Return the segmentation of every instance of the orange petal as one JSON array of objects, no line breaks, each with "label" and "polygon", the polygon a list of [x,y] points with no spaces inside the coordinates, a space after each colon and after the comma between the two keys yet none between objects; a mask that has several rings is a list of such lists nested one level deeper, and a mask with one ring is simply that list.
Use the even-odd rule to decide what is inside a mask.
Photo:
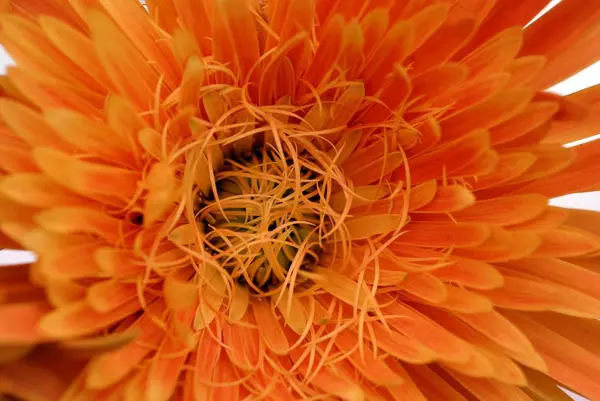
[{"label": "orange petal", "polygon": [[567,220],[569,212],[563,209],[556,207],[548,207],[545,211],[534,219],[506,227],[505,228],[509,230],[520,231],[528,231],[536,233],[544,233],[558,228]]},{"label": "orange petal", "polygon": [[42,1],[30,2],[26,0],[16,0],[12,2],[15,6],[17,12],[29,18],[41,15],[50,15],[60,19],[67,23],[76,27],[81,27],[85,24],[74,11],[74,9],[67,2],[66,4],[60,3],[56,4],[49,1]]},{"label": "orange petal", "polygon": [[90,286],[87,293],[87,299],[89,306],[98,312],[105,313],[121,306],[138,297],[138,288],[136,284],[128,284],[119,282],[115,280],[107,280],[96,283]]},{"label": "orange petal", "polygon": [[282,301],[277,304],[280,313],[284,319],[287,326],[288,326],[297,334],[302,334],[309,323],[308,316],[308,312],[300,300],[296,297],[291,296],[291,300],[288,296],[289,291],[284,291],[282,297]]},{"label": "orange petal", "polygon": [[35,75],[40,75],[59,84],[66,83],[76,86],[82,86],[87,90],[87,86],[93,86],[93,81],[90,82],[88,75],[60,52],[48,39],[38,24],[9,14],[4,14],[2,18],[3,34],[3,45],[19,65],[23,66],[25,70],[29,71]]},{"label": "orange petal", "polygon": [[559,259],[549,258],[528,258],[510,262],[509,265],[512,269],[545,279],[561,285],[581,292],[600,300],[600,274],[571,263]]},{"label": "orange petal", "polygon": [[365,185],[384,180],[386,176],[404,164],[404,155],[400,152],[391,152],[386,155],[380,157],[373,162],[351,171],[346,171],[346,177],[354,183],[354,185],[359,186]]},{"label": "orange petal", "polygon": [[158,220],[162,218],[173,206],[177,182],[175,177],[175,173],[172,167],[166,163],[160,162],[151,166],[143,184],[148,190],[146,196],[143,210],[144,220],[144,226],[149,227]]},{"label": "orange petal", "polygon": [[115,94],[111,94],[106,100],[105,106],[106,122],[114,134],[119,137],[119,143],[123,145],[125,149],[129,149],[139,166],[139,145],[136,140],[138,133],[147,127],[146,122],[139,116],[134,107],[129,100]]},{"label": "orange petal", "polygon": [[434,200],[438,190],[438,186],[437,181],[431,180],[422,183],[418,185],[414,186],[410,189],[409,198],[409,211],[414,211],[419,210],[423,208],[427,205]]},{"label": "orange petal", "polygon": [[391,395],[395,401],[401,401],[407,399],[414,401],[426,401],[426,399],[419,387],[404,368],[402,364],[398,361],[392,360],[388,360],[388,366],[400,376],[401,376],[404,382],[401,386],[390,387],[387,390]]},{"label": "orange petal", "polygon": [[597,236],[600,236],[600,212],[596,211],[587,210],[569,209],[560,209],[559,207],[558,211],[563,212],[567,216],[566,223],[568,226],[591,233]]},{"label": "orange petal", "polygon": [[72,193],[59,185],[42,174],[13,174],[6,177],[0,181],[0,191],[6,196],[20,203],[30,206],[41,208],[61,206],[84,206],[88,205],[93,207],[97,205],[95,202]]},{"label": "orange petal", "polygon": [[526,2],[522,2],[518,0],[502,0],[494,3],[494,7],[486,19],[479,28],[480,28],[470,44],[470,46],[478,45],[504,29],[515,26],[524,26],[532,20],[548,3],[546,0],[531,0]]},{"label": "orange petal", "polygon": [[[518,365],[507,356],[507,350],[500,347],[471,328],[465,323],[460,321],[450,314],[443,312],[437,308],[420,306],[420,310],[425,313],[437,322],[466,341],[476,346],[476,351],[491,364],[493,371],[493,378],[507,384],[515,384],[523,387],[526,383],[525,375]],[[462,366],[449,365],[454,369],[468,376],[482,376],[476,372],[472,372],[461,370]]]},{"label": "orange petal", "polygon": [[[244,398],[240,394],[240,389],[243,387],[239,384],[229,384],[225,386],[220,386],[213,388],[211,395],[216,400],[229,400],[240,399]],[[216,370],[214,380],[220,383],[235,383],[236,379],[238,379],[237,373],[230,364],[221,362],[217,364],[215,370]]]},{"label": "orange petal", "polygon": [[234,71],[241,78],[242,82],[246,82],[249,78],[248,74],[255,65],[259,58],[259,47],[254,17],[250,4],[244,1],[234,0],[217,1],[214,5],[214,11],[210,23],[212,26],[212,40],[213,44],[212,53],[216,60],[225,63],[229,63],[235,67]]},{"label": "orange petal", "polygon": [[380,309],[386,315],[391,315],[397,317],[387,322],[398,331],[406,336],[419,342],[436,353],[439,358],[446,361],[463,362],[469,357],[470,346],[444,329],[433,321],[427,318],[408,306],[396,301]]},{"label": "orange petal", "polygon": [[600,117],[597,111],[600,106],[600,100],[598,95],[600,92],[600,85],[596,85],[574,93],[565,98],[568,100],[588,107],[590,111],[588,115],[582,118],[579,116],[558,121],[554,121],[546,141],[552,143],[558,143],[563,144],[586,138],[595,135],[598,131],[598,127],[600,127]]},{"label": "orange petal", "polygon": [[529,180],[533,180],[546,177],[550,177],[555,174],[568,168],[577,158],[576,151],[573,149],[567,149],[561,146],[555,145],[541,145],[541,146],[534,148],[528,150],[536,156],[536,163],[528,170],[526,174],[522,175],[516,182],[521,182]]},{"label": "orange petal", "polygon": [[477,20],[470,18],[463,18],[455,20],[448,20],[432,35],[430,39],[412,54],[413,68],[415,73],[421,72],[448,61],[469,39],[476,30],[477,24]]},{"label": "orange petal", "polygon": [[221,307],[226,295],[226,284],[224,279],[219,272],[213,272],[212,275],[202,286],[199,294],[200,302],[196,312],[196,316],[194,322],[194,329],[199,330],[205,328],[214,320]]},{"label": "orange petal", "polygon": [[386,361],[381,358],[376,358],[371,350],[366,350],[362,356],[356,346],[357,336],[347,331],[342,331],[335,336],[335,345],[344,353],[355,368],[359,372],[367,379],[377,385],[384,386],[395,386],[403,383],[403,379],[387,366]]},{"label": "orange petal", "polygon": [[47,335],[58,338],[65,338],[90,334],[94,333],[111,325],[134,313],[140,309],[139,299],[135,299],[107,313],[99,313],[93,310],[86,300],[54,310],[45,316],[40,323],[40,330]]},{"label": "orange petal", "polygon": [[48,337],[38,329],[39,321],[51,310],[46,303],[16,303],[14,304],[8,304],[0,306],[0,321],[1,325],[0,330],[0,343],[5,344],[21,344],[36,343]]},{"label": "orange petal", "polygon": [[3,155],[7,155],[0,161],[0,170],[9,173],[35,173],[39,172],[39,168],[32,159],[31,152],[23,147],[19,147],[11,145],[0,145],[0,151]]},{"label": "orange petal", "polygon": [[490,130],[491,140],[493,145],[502,144],[512,141],[527,134],[535,129],[540,127],[550,120],[559,110],[559,106],[553,102],[533,102],[525,107],[523,112],[519,114],[507,121],[495,127]]},{"label": "orange petal", "polygon": [[534,400],[536,396],[542,399],[550,399],[558,401],[572,401],[572,397],[565,393],[557,384],[555,380],[543,373],[530,369],[526,370],[527,376],[527,393],[533,395]]},{"label": "orange petal", "polygon": [[[388,31],[390,20],[387,10],[383,9],[374,9],[366,13],[364,17],[359,21],[363,32],[365,44],[364,45],[364,54],[369,54],[373,51],[375,47],[379,45],[385,34]],[[320,4],[325,2],[319,2]]]},{"label": "orange petal", "polygon": [[470,377],[449,371],[452,376],[463,386],[471,392],[476,397],[480,399],[483,397],[487,400],[494,401],[514,400],[517,401],[533,401],[530,397],[517,386],[500,383],[494,380],[486,379],[479,379]]},{"label": "orange petal", "polygon": [[[262,355],[260,349],[260,335],[257,328],[246,326],[247,322],[241,322],[241,324],[229,324],[225,323],[223,326],[223,341],[227,347],[226,352],[231,362],[236,366],[242,369],[250,371],[255,371],[262,360]],[[249,320],[249,314],[247,314],[245,320]]]},{"label": "orange petal", "polygon": [[470,70],[470,77],[502,71],[515,57],[518,53],[523,43],[522,30],[520,27],[513,27],[500,32],[462,59],[461,63],[467,66]]},{"label": "orange petal", "polygon": [[534,252],[534,256],[543,257],[573,257],[585,255],[600,250],[600,239],[585,232],[566,228],[560,228],[541,234],[542,242],[541,246]]},{"label": "orange petal", "polygon": [[369,309],[375,305],[375,301],[364,283],[358,283],[344,275],[327,268],[318,268],[314,270],[320,277],[319,284],[321,288],[337,298],[348,304],[360,309],[364,308]]},{"label": "orange petal", "polygon": [[99,197],[104,200],[105,198],[114,199],[128,199],[135,192],[140,174],[137,172],[79,160],[73,157],[49,148],[36,148],[33,154],[36,162],[44,173],[60,184],[77,193],[94,198]]},{"label": "orange petal", "polygon": [[501,287],[503,283],[503,277],[498,270],[491,265],[481,261],[471,259],[455,257],[450,257],[451,265],[434,270],[432,274],[440,279],[458,284],[464,286],[476,289],[491,289]]},{"label": "orange petal", "polygon": [[407,225],[402,236],[395,241],[404,244],[408,244],[434,248],[443,247],[473,247],[481,244],[487,239],[490,234],[489,228],[483,225],[462,223],[454,224],[437,223],[415,222]]},{"label": "orange petal", "polygon": [[441,127],[444,141],[447,141],[462,137],[474,130],[486,130],[502,123],[508,120],[523,111],[532,98],[532,91],[528,89],[510,89],[494,96],[488,100],[478,105],[473,106],[441,121]]},{"label": "orange petal", "polygon": [[484,313],[493,310],[493,303],[484,295],[479,294],[469,290],[451,285],[446,285],[447,298],[443,302],[439,303],[440,307],[459,313],[475,313],[473,314]]},{"label": "orange petal", "polygon": [[57,346],[62,350],[66,352],[73,357],[84,359],[87,359],[97,355],[115,351],[135,341],[137,337],[142,333],[138,330],[133,330],[128,328],[123,331],[88,338],[63,341]]},{"label": "orange petal", "polygon": [[412,85],[407,71],[400,65],[395,64],[392,71],[381,85],[383,85],[381,89],[378,93],[378,98],[379,102],[374,103],[356,119],[366,124],[374,124],[386,121],[391,116],[396,112],[402,110],[412,91]]},{"label": "orange petal", "polygon": [[353,240],[357,240],[369,238],[374,236],[388,233],[400,230],[406,222],[406,217],[401,215],[370,215],[346,220],[344,224],[349,236]]},{"label": "orange petal", "polygon": [[507,66],[506,70],[511,76],[507,87],[518,87],[527,85],[535,78],[546,65],[546,58],[542,56],[524,56],[516,59]]},{"label": "orange petal", "polygon": [[184,0],[174,0],[173,4],[178,15],[180,24],[188,31],[193,34],[199,46],[204,54],[209,54],[212,47],[212,44],[210,40],[211,34],[211,23],[212,9],[208,8],[210,3],[206,1]]},{"label": "orange petal", "polygon": [[267,348],[277,355],[287,355],[290,346],[280,324],[277,320],[275,313],[268,301],[257,300],[251,302],[252,309],[262,338]]},{"label": "orange petal", "polygon": [[196,399],[201,399],[203,393],[209,393],[211,388],[204,384],[208,381],[213,380],[213,376],[215,372],[214,368],[218,362],[222,351],[221,338],[221,330],[212,326],[210,329],[204,330],[200,333],[197,348],[193,372],[193,389]]},{"label": "orange petal", "polygon": [[100,270],[93,258],[93,254],[98,248],[98,244],[93,243],[84,244],[66,245],[53,249],[46,249],[42,255],[42,259],[40,262],[40,271],[45,275],[58,279],[79,279],[89,277],[102,277],[104,274]]},{"label": "orange petal", "polygon": [[452,91],[448,91],[443,94],[438,94],[432,101],[433,106],[444,108],[448,107],[452,105],[451,109],[444,115],[444,119],[454,116],[472,107],[482,104],[500,93],[507,88],[506,84],[509,78],[508,74],[504,73],[497,73],[499,74],[485,75],[468,81],[463,85],[459,86]]},{"label": "orange petal", "polygon": [[0,391],[4,394],[9,394],[18,398],[36,401],[44,401],[57,400],[61,398],[66,389],[66,385],[56,373],[52,367],[42,366],[36,366],[35,361],[22,360],[11,363],[4,366],[0,366],[0,377],[2,377],[2,381],[0,385]]},{"label": "orange petal", "polygon": [[[250,296],[248,288],[241,286],[234,286],[231,296],[231,303],[229,309],[229,321],[233,323],[240,321],[246,313],[249,306],[250,300]],[[297,318],[301,319],[302,315]],[[280,308],[280,312],[284,315]]]},{"label": "orange petal", "polygon": [[[178,379],[191,349],[177,334],[176,323],[172,320],[157,350],[152,359],[147,379],[147,401],[166,401],[170,400],[178,384]],[[190,326],[194,317],[195,308],[190,308],[182,313],[182,320],[179,322],[186,327]]]},{"label": "orange petal", "polygon": [[[379,323],[374,323],[370,325],[369,331],[373,333],[373,337],[368,337],[373,344],[387,352],[394,357],[411,364],[421,364],[435,361],[436,353],[415,340],[407,337],[393,330],[389,330]],[[388,362],[389,367],[398,373],[397,369],[394,369],[393,364]]]},{"label": "orange petal", "polygon": [[77,86],[46,78],[43,76],[34,76],[25,70],[18,68],[9,68],[6,73],[19,91],[25,94],[28,100],[35,105],[42,109],[57,108],[67,108],[92,116],[102,118],[102,112],[103,96],[91,91],[84,86],[78,84]]},{"label": "orange petal", "polygon": [[91,119],[82,114],[73,112],[66,109],[54,109],[45,111],[45,119],[59,136],[65,142],[82,151],[119,165],[132,166],[132,157],[131,153],[127,148],[127,143],[123,143],[120,137],[111,131],[109,127],[104,124]]},{"label": "orange petal", "polygon": [[435,197],[437,190],[437,181],[430,180],[411,188],[408,195],[409,201],[408,207],[405,206],[405,196],[402,192],[391,198],[377,200],[367,205],[359,205],[351,210],[352,215],[357,216],[369,216],[383,214],[402,216],[408,212],[420,209],[431,202]]},{"label": "orange petal", "polygon": [[404,281],[398,284],[398,290],[404,291],[411,295],[412,295],[431,303],[438,304],[442,303],[448,299],[448,293],[446,287],[443,282],[434,276],[428,273],[423,273],[421,274],[409,274]]},{"label": "orange petal", "polygon": [[95,49],[101,64],[115,87],[119,90],[121,94],[130,99],[135,103],[139,110],[146,110],[151,103],[158,80],[158,76],[142,56],[130,39],[104,12],[97,10],[88,10],[86,17],[90,30]]},{"label": "orange petal", "polygon": [[438,122],[434,119],[430,117],[423,123],[417,126],[420,134],[420,142],[414,146],[407,150],[406,155],[410,158],[417,155],[429,150],[436,144],[440,141],[441,137],[441,129]]},{"label": "orange petal", "polygon": [[108,247],[103,247],[96,250],[93,255],[93,259],[103,273],[115,278],[132,276],[144,272],[146,268],[141,262],[137,260],[132,252],[128,250],[117,249]]},{"label": "orange petal", "polygon": [[578,156],[570,167],[566,168],[568,164],[563,165],[560,173],[536,181],[524,186],[520,186],[518,191],[523,192],[536,192],[544,194],[551,197],[555,197],[571,193],[594,191],[599,190],[600,186],[595,178],[598,174],[598,165],[594,162],[600,153],[600,141],[596,140],[576,147]]},{"label": "orange petal", "polygon": [[518,152],[513,153],[501,154],[495,169],[492,173],[486,175],[478,176],[476,180],[472,183],[474,190],[478,190],[496,186],[512,180],[520,176],[528,170],[536,161],[536,157],[532,153]]},{"label": "orange petal", "polygon": [[503,288],[483,292],[497,306],[504,308],[526,311],[554,311],[575,316],[592,318],[600,314],[600,301],[582,293],[563,286],[535,278],[529,275],[514,274],[503,268],[504,280]]},{"label": "orange petal", "polygon": [[532,320],[559,335],[589,352],[594,355],[598,355],[598,351],[600,346],[596,340],[600,328],[599,321],[595,319],[583,319],[566,315],[550,312],[548,313],[537,313],[533,315],[528,315]]},{"label": "orange petal", "polygon": [[415,76],[412,80],[413,90],[413,97],[418,103],[442,96],[447,92],[453,91],[454,88],[462,84],[465,80],[468,74],[468,70],[462,65],[455,63],[445,63]]},{"label": "orange petal", "polygon": [[83,286],[72,281],[57,279],[53,279],[45,283],[45,289],[47,293],[48,300],[53,306],[58,307],[64,306],[82,300],[86,294],[86,288]]},{"label": "orange petal", "polygon": [[493,150],[488,150],[483,153],[475,160],[452,174],[455,177],[477,177],[486,175],[494,172],[499,162],[499,153]]},{"label": "orange petal", "polygon": [[60,207],[46,210],[37,214],[35,218],[39,225],[48,231],[60,234],[67,234],[86,233],[95,234],[111,242],[116,242],[122,239],[124,234],[122,221],[109,216],[103,213],[89,209],[79,208]]},{"label": "orange petal", "polygon": [[360,76],[365,83],[367,94],[372,94],[382,87],[385,77],[393,71],[395,64],[400,63],[404,60],[414,45],[415,38],[414,25],[407,21],[403,21],[397,23],[390,28],[376,49],[365,57],[364,68]]},{"label": "orange petal", "polygon": [[343,31],[345,23],[344,19],[341,15],[337,15],[327,21],[323,28],[322,35],[320,39],[320,43],[315,52],[314,57],[306,71],[304,77],[308,83],[315,87],[319,87],[323,79],[329,76],[342,51],[342,45]]},{"label": "orange petal", "polygon": [[381,185],[369,185],[367,186],[353,188],[350,194],[343,192],[334,193],[329,199],[329,204],[334,210],[342,212],[348,197],[353,207],[368,205],[390,193],[389,190]]},{"label": "orange petal", "polygon": [[450,185],[438,188],[435,198],[425,206],[414,211],[417,212],[421,212],[440,213],[455,212],[466,208],[475,203],[475,196],[468,189],[461,185]]},{"label": "orange petal", "polygon": [[527,232],[511,232],[500,229],[493,229],[492,234],[485,243],[478,245],[480,246],[456,250],[455,254],[459,256],[490,262],[501,262],[519,259],[533,254],[541,243],[541,239],[535,234]]},{"label": "orange petal", "polygon": [[427,400],[467,401],[467,399],[457,391],[457,389],[443,379],[437,372],[433,372],[427,365],[406,365],[405,368],[418,387],[423,393]]},{"label": "orange petal", "polygon": [[429,39],[442,25],[446,21],[450,8],[447,4],[437,3],[426,7],[411,16],[409,20],[414,26],[415,38],[414,49],[416,49]]},{"label": "orange petal", "polygon": [[458,373],[475,378],[491,378],[494,374],[494,368],[491,362],[486,357],[483,352],[480,351],[478,347],[473,347],[469,358],[466,362],[460,363],[443,362],[442,366],[449,368],[453,371],[452,374]]},{"label": "orange petal", "polygon": [[351,401],[364,399],[364,393],[359,384],[353,380],[343,377],[335,367],[335,365],[330,367],[326,365],[317,372],[313,373],[308,371],[309,364],[306,358],[298,363],[297,359],[293,353],[292,355],[292,360],[294,360],[298,366],[298,370],[306,377],[310,373],[311,380],[311,384],[325,393],[335,395],[345,401]]},{"label": "orange petal", "polygon": [[[470,134],[428,153],[417,156],[409,162],[411,181],[416,184],[432,179],[442,178],[444,174],[449,175],[466,166],[475,160],[483,153],[489,149],[489,137],[488,133],[482,131]],[[446,134],[442,131],[443,138]]]},{"label": "orange petal", "polygon": [[502,226],[520,223],[534,218],[540,215],[545,209],[548,203],[547,197],[536,195],[519,195],[517,196],[506,196],[494,199],[477,201],[474,205],[464,210],[453,213],[453,217],[459,221],[484,223],[498,225]]},{"label": "orange petal", "polygon": [[40,24],[45,33],[55,46],[84,71],[93,90],[103,92],[112,87],[104,71],[96,54],[93,50],[93,44],[91,40],[78,30],[71,26],[55,18],[42,15],[39,19]]},{"label": "orange petal", "polygon": [[497,311],[486,312],[488,313],[474,314],[462,314],[458,313],[454,315],[482,334],[501,346],[512,351],[527,354],[535,353],[533,346],[527,337],[509,320]]},{"label": "orange petal", "polygon": [[327,125],[330,128],[341,126],[346,126],[356,113],[361,105],[363,101],[365,94],[364,84],[360,83],[351,83],[347,89],[336,98],[331,109],[331,118]]},{"label": "orange petal", "polygon": [[[157,22],[160,18],[154,19],[148,17],[147,10],[134,3],[114,3],[110,1],[99,0],[103,7],[110,15],[127,36],[131,38],[137,38],[134,43],[146,60],[151,60],[155,61],[155,67],[164,78],[165,81],[169,86],[174,87],[180,82],[181,72],[177,64],[172,51],[167,41],[162,40],[163,34],[158,27]],[[161,10],[163,15],[167,14],[168,10]],[[148,7],[153,6],[149,2]]]},{"label": "orange petal", "polygon": [[171,309],[178,311],[190,308],[198,302],[198,284],[193,279],[193,277],[189,270],[185,269],[174,269],[165,278],[163,286],[163,292],[166,304]]},{"label": "orange petal", "polygon": [[592,399],[600,396],[600,387],[595,381],[591,379],[600,368],[600,358],[540,324],[530,319],[523,314],[511,312],[509,316],[511,320],[523,330],[532,341],[534,345],[544,357],[548,366],[548,375],[586,396]]},{"label": "orange petal", "polygon": [[[525,32],[525,44],[522,50],[522,54],[546,55],[548,62],[547,66],[534,82],[535,87],[541,89],[549,87],[573,75],[596,61],[600,54],[596,51],[600,38],[596,23],[600,15],[600,10],[588,2],[580,0],[579,1],[563,3],[551,9],[546,15],[533,23]],[[557,32],[555,25],[556,21],[563,21],[565,33]]]},{"label": "orange petal", "polygon": [[364,53],[365,39],[364,33],[360,24],[357,20],[351,20],[344,28],[342,42],[342,52],[340,56],[339,63],[342,69],[347,71],[348,77],[355,78],[357,70],[362,62],[362,58]]},{"label": "orange petal", "polygon": [[48,146],[63,150],[72,150],[72,147],[59,138],[50,125],[43,119],[42,115],[34,111],[20,103],[4,99],[0,99],[0,115],[3,121],[12,131],[16,135],[31,146]]}]

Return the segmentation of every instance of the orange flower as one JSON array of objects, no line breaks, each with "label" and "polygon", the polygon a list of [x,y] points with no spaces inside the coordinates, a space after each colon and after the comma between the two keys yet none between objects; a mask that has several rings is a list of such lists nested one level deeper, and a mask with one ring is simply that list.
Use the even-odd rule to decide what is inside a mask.
[{"label": "orange flower", "polygon": [[600,214],[548,206],[549,197],[600,189],[600,140],[570,150],[561,145],[600,131],[600,86],[564,97],[542,91],[600,58],[600,4],[590,0],[565,0],[526,29],[522,28],[549,0],[147,0],[147,11],[135,0],[4,0],[0,40],[17,63],[1,81],[0,110],[0,222],[2,247],[30,249],[40,257],[36,264],[0,269],[0,390],[28,400],[121,400],[132,401],[273,399],[418,400],[563,400],[559,385],[593,399],[600,399],[600,323]]}]

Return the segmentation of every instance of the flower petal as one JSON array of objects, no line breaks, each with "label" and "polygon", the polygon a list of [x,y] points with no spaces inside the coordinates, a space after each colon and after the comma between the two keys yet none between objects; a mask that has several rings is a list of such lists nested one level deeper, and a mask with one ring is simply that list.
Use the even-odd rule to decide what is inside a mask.
[{"label": "flower petal", "polygon": [[431,248],[448,247],[475,247],[483,243],[490,236],[490,230],[486,225],[462,223],[454,224],[437,223],[415,222],[407,225],[401,237],[396,241],[400,243],[415,245]]},{"label": "flower petal", "polygon": [[494,199],[477,201],[474,205],[465,209],[453,213],[452,216],[458,221],[484,223],[504,226],[507,225],[517,224],[534,218],[543,213],[548,203],[548,199],[544,196],[531,194],[533,195],[506,196]]},{"label": "flower petal", "polygon": [[[413,364],[419,364],[428,363],[434,361],[436,356],[435,352],[424,346],[416,340],[407,337],[393,330],[385,328],[381,323],[372,323],[369,329],[373,334],[373,338],[369,338],[373,344],[387,352],[402,361]],[[389,367],[395,370],[392,363],[388,362]]]},{"label": "flower petal", "polygon": [[55,310],[47,314],[40,322],[40,331],[46,335],[58,338],[67,338],[89,334],[96,332],[113,324],[132,314],[140,309],[140,304],[138,299],[136,298],[109,312],[105,313],[100,313],[93,310],[86,300],[82,301]]},{"label": "flower petal", "polygon": [[33,157],[44,173],[61,185],[82,195],[103,200],[111,199],[126,199],[134,194],[140,174],[134,171],[83,161],[53,149],[45,148],[38,148],[34,150]]},{"label": "flower petal", "polygon": [[[411,182],[417,184],[432,179],[442,178],[445,174],[450,176],[456,171],[472,162],[484,152],[489,150],[489,133],[481,131],[470,134],[428,153],[416,157],[410,161],[409,165],[411,178]],[[445,138],[445,132],[442,130],[442,137]]]},{"label": "flower petal", "polygon": [[252,309],[262,338],[267,348],[277,355],[287,355],[290,346],[274,311],[268,301],[257,300],[251,302]]},{"label": "flower petal", "polygon": [[50,309],[47,304],[37,302],[35,303],[20,303],[8,304],[0,306],[0,343],[13,345],[18,344],[27,344],[39,342],[48,338],[38,328],[38,324],[43,317]]}]

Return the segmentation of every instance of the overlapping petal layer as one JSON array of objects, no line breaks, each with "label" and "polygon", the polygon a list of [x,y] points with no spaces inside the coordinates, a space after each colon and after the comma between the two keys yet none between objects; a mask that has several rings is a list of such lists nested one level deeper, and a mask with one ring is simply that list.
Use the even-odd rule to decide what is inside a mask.
[{"label": "overlapping petal layer", "polygon": [[563,98],[542,91],[600,58],[600,5],[590,0],[565,0],[526,29],[521,28],[549,2],[545,0],[368,0],[147,0],[145,9],[135,0],[8,0],[0,3],[0,41],[17,62],[0,81],[0,238],[2,247],[30,249],[40,257],[36,264],[0,269],[0,391],[27,400],[120,400],[133,401],[337,398],[348,400],[562,400],[560,385],[592,399],[600,399],[600,350],[595,339],[600,333],[600,214],[569,210],[548,206],[548,198],[576,192],[600,190],[600,140],[566,150],[562,145],[600,130],[598,86]]}]

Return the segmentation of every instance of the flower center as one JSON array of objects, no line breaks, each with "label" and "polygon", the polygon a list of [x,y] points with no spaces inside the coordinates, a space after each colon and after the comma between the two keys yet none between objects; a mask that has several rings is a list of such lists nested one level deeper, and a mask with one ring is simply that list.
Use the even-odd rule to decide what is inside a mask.
[{"label": "flower center", "polygon": [[265,145],[248,155],[225,160],[222,168],[216,173],[211,197],[202,200],[197,219],[205,225],[205,247],[234,280],[247,285],[256,292],[264,292],[285,282],[291,273],[296,273],[296,283],[303,281],[302,272],[308,271],[318,260],[323,238],[329,225],[322,197],[329,185],[319,172],[319,168],[307,154],[282,152]]}]

